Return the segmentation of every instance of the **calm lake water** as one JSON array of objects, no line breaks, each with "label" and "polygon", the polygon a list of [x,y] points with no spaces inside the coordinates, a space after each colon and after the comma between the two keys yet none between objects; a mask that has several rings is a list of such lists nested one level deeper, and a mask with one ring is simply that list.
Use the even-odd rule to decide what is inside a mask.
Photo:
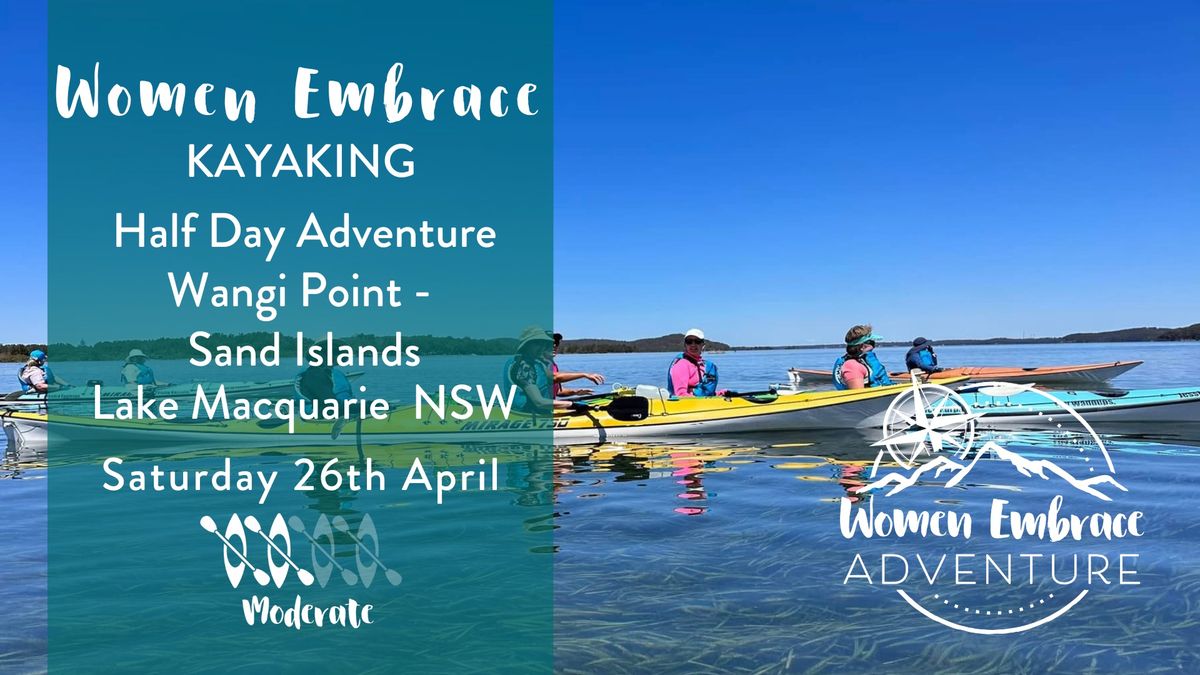
[{"label": "calm lake water", "polygon": [[[884,551],[877,543],[848,542],[838,531],[840,498],[853,494],[876,451],[857,433],[775,435],[768,438],[558,448],[546,496],[556,504],[554,570],[555,668],[563,672],[823,672],[870,668],[881,672],[1200,672],[1200,520],[1200,428],[1181,427],[1105,439],[1121,485],[1127,489],[1108,510],[1143,510],[1146,533],[1135,541],[1108,543],[1107,548],[1136,553],[1138,586],[1093,590],[1078,607],[1047,625],[1013,635],[981,636],[950,630],[916,614],[890,587],[842,582],[856,553],[876,555]],[[0,632],[0,669],[17,673],[43,670],[46,663],[46,458],[7,450],[0,472],[0,533],[6,563],[0,568],[0,607],[6,608],[7,628]],[[939,347],[942,365],[1047,365],[1140,359],[1147,362],[1112,383],[1126,389],[1200,384],[1200,344],[1136,344]],[[828,368],[838,353],[832,349],[718,353],[722,386],[747,391],[785,380],[788,366]],[[1014,508],[1043,509],[1059,485],[997,472],[946,495],[938,485],[906,491],[905,504],[954,505],[1001,495]],[[663,383],[670,354],[562,355],[562,370],[600,371],[611,384]],[[1083,450],[1064,435],[1007,439],[1031,456],[1062,462]],[[56,373],[77,383],[96,377],[114,380],[120,364],[55,364]],[[181,362],[154,363],[160,379],[185,382],[198,374]],[[897,550],[907,555],[936,555],[947,550],[944,541],[909,540]],[[879,354],[886,365],[900,368],[904,350],[884,348]],[[1017,607],[1002,593],[985,601],[998,612]],[[435,356],[422,363],[423,375],[437,375],[439,360]],[[227,379],[253,379],[252,371],[221,373]],[[405,392],[383,388],[371,393],[399,399]],[[500,363],[484,359],[480,372],[494,373]]]}]

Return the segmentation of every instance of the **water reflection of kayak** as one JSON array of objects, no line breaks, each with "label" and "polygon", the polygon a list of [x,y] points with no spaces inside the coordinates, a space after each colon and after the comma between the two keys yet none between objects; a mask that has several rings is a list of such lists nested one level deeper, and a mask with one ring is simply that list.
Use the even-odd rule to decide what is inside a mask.
[{"label": "water reflection of kayak", "polygon": [[[1118,362],[1076,365],[1026,367],[965,366],[946,369],[938,373],[938,377],[968,377],[979,380],[1062,386],[1090,386],[1106,382],[1142,364],[1142,361],[1118,361]],[[831,383],[833,377],[829,370],[791,368],[788,373],[793,386]],[[909,379],[908,373],[892,373],[891,378],[905,381]]]},{"label": "water reflection of kayak", "polygon": [[[263,381],[217,382],[198,382],[161,386],[143,385],[144,395],[148,398],[190,400],[195,398],[197,386],[204,386],[206,392],[212,392],[222,385],[230,397],[254,398],[289,394],[293,389],[295,380],[290,378]],[[60,389],[44,394],[13,392],[5,400],[35,404],[92,404],[96,395],[94,386],[79,386]],[[100,386],[100,401],[111,402],[123,398],[130,398],[136,395],[135,390],[122,385]],[[351,381],[362,376],[362,371],[346,375]]]},{"label": "water reflection of kayak", "polygon": [[[638,439],[819,429],[854,429],[867,419],[885,410],[895,395],[911,387],[907,384],[881,388],[708,398],[618,397],[613,401],[642,404],[645,415],[626,415],[630,408],[598,403],[594,411],[550,416],[512,413],[506,418],[486,419],[480,411],[466,420],[417,419],[415,407],[398,407],[384,420],[366,419],[361,424],[347,423],[339,439],[330,439],[332,425],[328,422],[296,420],[294,433],[288,433],[287,425],[275,420],[200,422],[100,420],[56,414],[50,416],[49,437],[56,442],[79,443],[87,447],[135,448],[270,447],[305,445],[353,444],[360,436],[363,443],[445,442],[449,443],[487,441],[570,444],[605,442],[611,439]],[[9,413],[9,425],[33,438],[30,428],[39,426],[44,439],[48,419],[43,413]]]}]

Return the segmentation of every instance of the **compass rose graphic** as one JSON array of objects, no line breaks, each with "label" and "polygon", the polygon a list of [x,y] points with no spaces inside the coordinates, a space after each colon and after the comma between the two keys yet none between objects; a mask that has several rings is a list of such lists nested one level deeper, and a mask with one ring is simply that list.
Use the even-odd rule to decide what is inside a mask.
[{"label": "compass rose graphic", "polygon": [[[921,456],[950,451],[960,458],[967,457],[976,439],[976,419],[980,417],[958,393],[942,385],[922,383],[913,375],[911,389],[900,394],[894,399],[885,413],[883,426],[884,438],[872,444],[873,447],[883,447],[894,462],[904,469],[913,469]],[[881,451],[872,469],[872,476],[876,472],[883,455]]]}]

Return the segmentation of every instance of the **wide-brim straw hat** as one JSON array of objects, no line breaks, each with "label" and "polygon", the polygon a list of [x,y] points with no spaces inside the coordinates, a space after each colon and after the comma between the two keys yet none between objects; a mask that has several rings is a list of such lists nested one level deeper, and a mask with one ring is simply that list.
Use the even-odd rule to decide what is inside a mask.
[{"label": "wide-brim straw hat", "polygon": [[553,337],[551,333],[537,326],[529,326],[520,334],[519,338],[518,351],[523,349],[528,343],[536,341],[542,341],[553,345]]}]

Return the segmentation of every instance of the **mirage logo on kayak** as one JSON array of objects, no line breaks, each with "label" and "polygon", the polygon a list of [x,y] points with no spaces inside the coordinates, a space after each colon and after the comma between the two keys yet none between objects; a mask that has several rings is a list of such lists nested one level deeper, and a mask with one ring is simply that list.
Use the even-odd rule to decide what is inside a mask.
[{"label": "mirage logo on kayak", "polygon": [[871,468],[846,488],[849,494],[840,500],[840,534],[859,545],[843,576],[844,586],[865,585],[893,590],[915,612],[946,627],[975,634],[996,635],[1022,632],[1054,621],[1082,602],[1089,593],[1137,585],[1138,552],[1123,549],[1123,542],[1144,535],[1144,513],[1114,509],[1114,499],[1128,491],[1120,482],[1104,442],[1078,412],[1050,393],[1024,385],[985,383],[974,388],[990,396],[1037,395],[1054,404],[1055,413],[1039,414],[1039,430],[999,434],[982,431],[988,419],[955,390],[914,381],[912,389],[897,397],[884,415],[883,439],[872,445],[880,449]]}]

